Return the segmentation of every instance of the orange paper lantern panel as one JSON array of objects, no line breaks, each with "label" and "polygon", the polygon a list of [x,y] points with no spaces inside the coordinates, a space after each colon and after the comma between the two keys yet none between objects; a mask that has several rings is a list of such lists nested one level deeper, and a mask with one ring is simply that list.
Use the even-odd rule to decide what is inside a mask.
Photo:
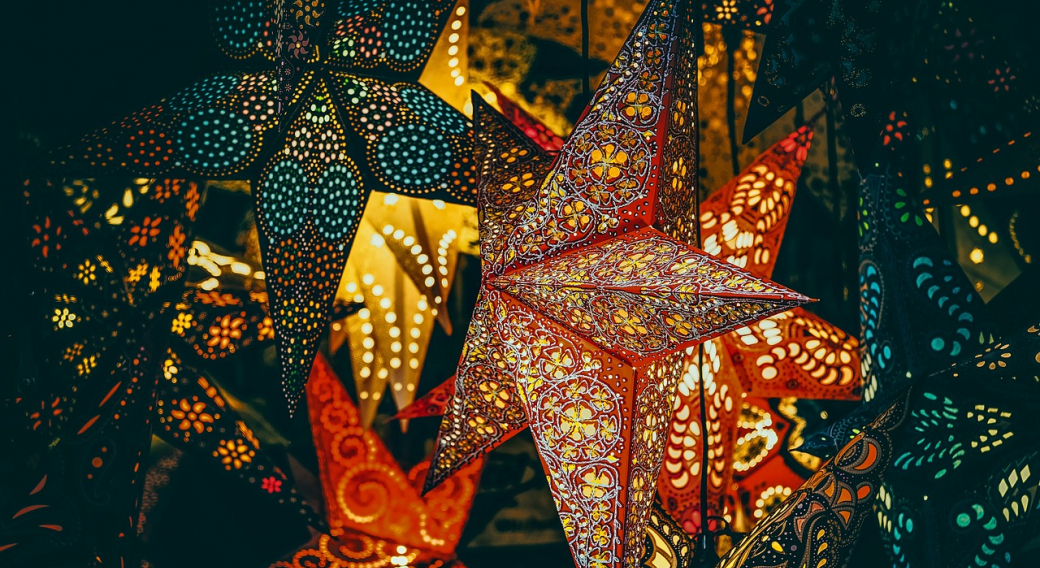
[{"label": "orange paper lantern panel", "polygon": [[[664,383],[652,383],[646,376],[588,342],[537,315],[514,300],[489,291],[489,300],[503,307],[494,326],[502,336],[529,338],[516,344],[519,365],[537,372],[518,375],[517,386],[558,508],[565,533],[578,564],[620,565],[621,561],[634,562],[640,556],[646,509],[653,499],[652,482],[657,473],[652,454],[659,456],[664,440],[651,432],[666,417],[674,387],[666,374]],[[634,542],[625,538],[626,534],[637,536]]]},{"label": "orange paper lantern panel", "polygon": [[782,451],[791,430],[791,423],[772,409],[767,401],[754,398],[743,398],[736,426],[737,438],[733,456],[734,476],[738,481],[753,473],[756,468],[778,456]]},{"label": "orange paper lantern panel", "polygon": [[732,474],[733,450],[737,431],[734,427],[740,408],[740,385],[728,370],[727,353],[722,349],[719,339],[704,342],[702,356],[700,347],[689,348],[683,359],[684,371],[679,381],[673,409],[663,465],[658,481],[658,491],[662,504],[675,520],[690,534],[699,533],[701,525],[701,478],[704,461],[700,403],[700,380],[705,380],[706,415],[709,452],[708,465],[708,515],[719,516],[723,513],[725,494],[729,490]]},{"label": "orange paper lantern panel", "polygon": [[453,376],[419,398],[396,414],[393,418],[403,420],[426,417],[441,416],[445,413],[445,409],[454,396],[456,376]]},{"label": "orange paper lantern panel", "polygon": [[805,297],[773,283],[757,279],[727,263],[712,259],[694,248],[669,238],[655,229],[648,227],[490,279],[489,284],[508,293],[588,340],[636,365],[723,333],[763,312],[783,310],[805,301]]},{"label": "orange paper lantern panel", "polygon": [[564,144],[564,140],[541,121],[529,113],[503,94],[497,87],[489,83],[484,83],[495,96],[495,103],[502,114],[547,152],[557,152],[561,150]]},{"label": "orange paper lantern panel", "polygon": [[760,155],[736,177],[720,189],[712,193],[700,208],[700,215],[703,249],[710,254],[762,276],[771,277],[794,197],[798,179],[807,156],[813,133],[810,127],[802,126],[786,138],[776,143]]},{"label": "orange paper lantern panel", "polygon": [[215,467],[234,475],[253,490],[259,498],[268,499],[303,517],[310,525],[321,528],[324,524],[296,491],[292,482],[275,463],[239,415],[227,403],[218,388],[189,365],[185,364],[173,351],[167,351],[163,366],[163,379],[159,381],[159,391],[156,409],[158,433],[172,445],[204,455]]},{"label": "orange paper lantern panel", "polygon": [[696,154],[696,58],[693,43],[696,24],[685,3],[650,3],[624,46],[544,179],[536,180],[539,186],[535,198],[524,204],[512,231],[502,236],[505,252],[493,261],[493,273],[536,263],[574,248],[597,243],[643,227],[654,226],[672,237],[689,237],[695,232],[688,216],[696,201],[696,166],[686,161]]},{"label": "orange paper lantern panel", "polygon": [[357,409],[325,360],[318,356],[307,386],[308,404],[326,502],[326,514],[333,536],[341,530],[351,530],[408,547],[443,555],[453,552],[468,514],[482,463],[474,462],[424,498],[418,495],[413,485],[428,466],[422,463],[410,476],[403,471],[375,433],[362,429]]},{"label": "orange paper lantern panel", "polygon": [[862,379],[860,373],[859,342],[853,337],[802,308],[794,308],[736,330],[725,338],[737,376],[749,396],[767,398],[779,398],[790,396],[813,399],[860,400],[862,392]]}]

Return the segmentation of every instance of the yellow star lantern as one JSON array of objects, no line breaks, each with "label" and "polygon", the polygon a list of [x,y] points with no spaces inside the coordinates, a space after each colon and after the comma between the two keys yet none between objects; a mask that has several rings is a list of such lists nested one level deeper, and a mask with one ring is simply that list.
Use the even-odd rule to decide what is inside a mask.
[{"label": "yellow star lantern", "polygon": [[404,408],[413,402],[435,320],[450,334],[451,326],[444,304],[453,283],[460,239],[459,231],[465,216],[474,214],[471,208],[389,194],[375,194],[367,207],[358,231],[357,247],[363,247],[363,254],[350,255],[337,297],[345,302],[363,302],[365,307],[344,321],[333,324],[330,336],[330,348],[335,351],[348,341],[363,426],[370,426],[388,386],[397,408]]}]

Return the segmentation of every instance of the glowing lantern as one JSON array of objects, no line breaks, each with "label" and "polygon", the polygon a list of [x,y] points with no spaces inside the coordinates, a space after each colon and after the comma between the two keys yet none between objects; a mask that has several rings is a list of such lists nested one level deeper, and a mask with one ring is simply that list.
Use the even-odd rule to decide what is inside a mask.
[{"label": "glowing lantern", "polygon": [[320,559],[324,565],[377,568],[452,560],[475,493],[482,463],[476,462],[465,468],[440,487],[420,498],[418,491],[430,462],[424,461],[408,472],[403,471],[375,433],[362,429],[358,410],[324,358],[318,356],[307,389],[308,405],[326,503],[326,514],[330,530],[293,554],[290,560],[275,563],[280,568],[298,568],[312,565],[313,559]]},{"label": "glowing lantern", "polygon": [[369,426],[388,386],[398,409],[412,404],[435,320],[450,334],[451,328],[445,303],[453,283],[463,220],[472,210],[461,206],[397,196],[393,194],[377,194],[366,210],[359,229],[355,254],[348,260],[346,273],[337,296],[346,301],[364,302],[365,306],[358,314],[332,326],[329,346],[335,352],[344,341],[349,341],[354,379],[358,389],[363,426]]},{"label": "glowing lantern", "polygon": [[212,8],[218,45],[229,57],[259,62],[269,68],[261,72],[228,72],[214,75],[87,138],[57,156],[56,164],[71,172],[121,170],[148,177],[172,174],[251,180],[256,216],[286,399],[290,412],[295,408],[327,322],[335,294],[369,194],[376,190],[455,202],[473,202],[475,195],[470,124],[467,118],[417,82],[445,24],[461,27],[466,9],[452,1],[363,4],[310,0],[293,4],[283,1],[242,6],[239,2],[219,3]]},{"label": "glowing lantern", "polygon": [[517,430],[528,419],[578,566],[639,560],[675,386],[676,353],[691,345],[802,302],[805,298],[708,256],[678,239],[694,236],[689,217],[695,206],[696,163],[686,163],[694,148],[696,121],[692,33],[685,5],[661,2],[650,5],[568,142],[554,161],[478,98],[474,100],[481,192],[481,247],[483,283],[457,376],[455,395],[446,411],[426,487],[431,488]]}]

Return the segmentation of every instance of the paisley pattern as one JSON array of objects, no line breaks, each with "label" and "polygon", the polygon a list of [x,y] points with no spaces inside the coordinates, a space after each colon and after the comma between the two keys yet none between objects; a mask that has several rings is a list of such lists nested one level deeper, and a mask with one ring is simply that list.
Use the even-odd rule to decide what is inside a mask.
[{"label": "paisley pattern", "polygon": [[[712,467],[709,488],[712,513],[722,510],[723,496],[728,495],[734,447],[741,398],[747,391],[760,396],[801,396],[856,399],[860,390],[858,341],[799,307],[754,324],[706,344],[708,357],[701,372],[709,379]],[[702,208],[702,220],[711,226],[704,233],[718,253],[728,249],[730,261],[748,262],[760,270],[772,268],[793,197],[794,182],[806,157],[811,132],[803,128],[769,149],[737,178],[713,196]],[[658,485],[666,508],[692,533],[700,524],[700,439],[697,356],[690,349],[685,362],[679,364],[680,382],[672,419],[664,466]],[[483,102],[475,99],[478,124],[478,150],[487,147],[488,158],[516,168],[507,182],[488,170],[488,159],[482,160],[481,178],[504,187],[506,196],[522,191],[532,191],[534,175],[516,172],[528,168],[541,168],[537,150],[529,141],[503,152],[510,140],[490,140],[490,134],[506,130],[499,116],[481,112]],[[569,302],[560,307],[550,305],[567,281],[540,267],[543,272],[536,289],[550,313],[557,312],[556,321],[591,338],[605,317],[580,318]],[[457,378],[441,385],[400,416],[415,417],[452,413],[450,402],[456,391]],[[518,209],[513,198],[504,198],[484,211],[484,218],[513,220]],[[519,404],[518,398],[497,379],[479,389],[503,394],[496,401],[502,409]],[[502,426],[502,436],[480,437],[479,452],[488,451],[525,424],[494,422]],[[643,251],[633,259],[630,254],[619,260],[627,271],[656,263],[657,253]],[[604,259],[583,252],[577,279],[588,279],[603,271],[589,271]],[[788,492],[804,480],[779,461],[769,471],[781,471]],[[463,424],[454,416],[469,416],[478,403],[473,401],[452,417],[453,424]],[[775,458],[781,447],[771,429],[770,457]],[[459,458],[454,445],[443,450],[448,462]],[[756,494],[775,487],[758,487],[758,475],[749,484]],[[762,456],[749,462],[748,469],[755,469],[766,457]],[[502,234],[493,223],[485,235]],[[464,453],[474,451],[467,441],[462,443]],[[504,278],[526,272],[523,268]],[[492,258],[499,249],[487,252]],[[481,423],[482,431],[492,429]]]},{"label": "paisley pattern", "polygon": [[903,187],[904,178],[891,171],[887,162],[864,179],[861,190],[860,222],[870,228],[860,234],[861,351],[866,385],[865,405],[851,415],[837,421],[825,430],[808,436],[804,451],[820,456],[829,455],[850,438],[876,413],[917,380],[945,368],[994,340],[995,328],[982,301],[947,248]]},{"label": "paisley pattern", "polygon": [[737,330],[724,339],[732,356],[734,369],[748,396],[775,398],[787,396],[814,399],[858,400],[862,389],[859,365],[859,342],[841,330],[802,308],[794,308]]},{"label": "paisley pattern", "polygon": [[[1032,434],[1031,410],[1040,400],[1040,323],[917,383],[860,433],[724,558],[721,566],[765,566],[844,565],[852,551],[858,527],[873,506],[894,566],[960,565],[997,566],[1014,565],[1016,555],[1040,527],[1034,499],[1040,488],[1032,470],[1039,459]],[[929,515],[919,514],[923,502]]]},{"label": "paisley pattern", "polygon": [[[669,3],[659,6],[651,4],[593,96],[593,100],[544,178],[536,181],[538,185],[534,199],[526,204],[503,237],[503,252],[488,260],[495,274],[523,265],[535,263],[571,249],[605,240],[651,224],[674,238],[688,238],[694,233],[687,217],[695,204],[696,168],[685,161],[696,152],[696,136],[695,71],[681,54],[693,49],[693,36],[685,6]],[[672,76],[670,99],[666,107],[664,75]],[[654,166],[664,166],[660,177],[650,174]],[[645,30],[642,39],[635,41],[638,30]]]},{"label": "paisley pattern", "polygon": [[907,407],[906,400],[899,400],[871,425],[862,432],[759,523],[751,533],[725,555],[719,566],[729,568],[817,566],[842,566],[856,541],[860,527],[870,515],[872,504],[877,497],[892,453],[892,437],[900,426]]}]

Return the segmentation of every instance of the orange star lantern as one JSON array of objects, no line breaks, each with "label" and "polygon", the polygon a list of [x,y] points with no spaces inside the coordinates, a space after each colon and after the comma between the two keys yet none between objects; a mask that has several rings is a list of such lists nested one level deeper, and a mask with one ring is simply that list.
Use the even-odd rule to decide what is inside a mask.
[{"label": "orange star lantern", "polygon": [[[708,447],[708,513],[720,516],[736,467],[743,499],[768,502],[769,491],[783,493],[799,486],[801,478],[777,457],[782,442],[773,423],[778,419],[768,412],[738,436],[738,422],[747,397],[775,398],[787,397],[859,400],[862,389],[857,340],[802,308],[794,308],[739,329],[704,344],[703,350],[689,350],[684,363],[688,366],[679,386],[658,489],[666,509],[690,532],[700,531],[700,478],[703,459],[700,417],[699,380],[705,380]],[[714,194],[700,207],[704,250],[762,277],[771,276],[812,134],[810,128],[804,126],[764,152],[739,175]],[[788,482],[764,487],[752,470],[768,463],[771,470]],[[761,514],[762,506],[751,512]]]},{"label": "orange star lantern", "polygon": [[306,389],[309,413],[319,462],[329,533],[319,535],[287,560],[274,564],[279,568],[300,568],[318,566],[330,568],[377,568],[408,565],[440,566],[454,562],[454,551],[469,513],[482,465],[480,459],[470,464],[437,488],[420,498],[418,489],[430,462],[424,461],[405,473],[375,433],[362,428],[358,410],[325,359],[318,355]]},{"label": "orange star lantern", "polygon": [[639,560],[661,460],[676,381],[677,353],[692,345],[808,300],[802,295],[754,277],[687,244],[694,237],[696,197],[696,81],[693,15],[684,3],[660,0],[650,4],[560,154],[553,159],[478,98],[474,100],[477,157],[480,173],[482,285],[456,378],[456,392],[446,410],[425,489],[430,489],[517,431],[526,419],[531,428],[577,566],[619,566]]}]

